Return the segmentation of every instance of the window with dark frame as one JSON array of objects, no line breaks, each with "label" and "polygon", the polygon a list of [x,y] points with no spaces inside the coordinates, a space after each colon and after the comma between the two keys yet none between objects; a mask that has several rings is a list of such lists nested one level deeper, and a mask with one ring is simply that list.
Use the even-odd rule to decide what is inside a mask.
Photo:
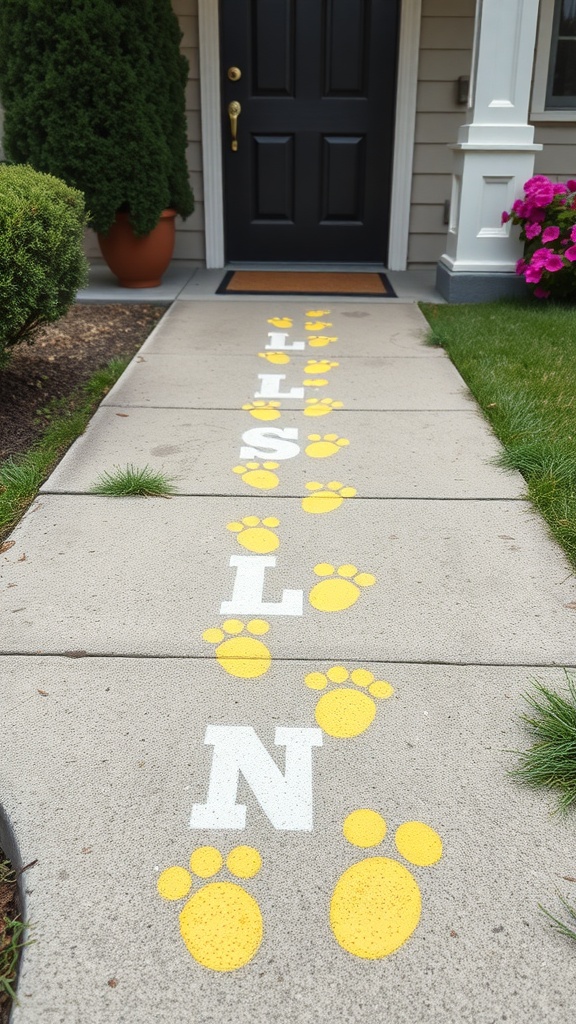
[{"label": "window with dark frame", "polygon": [[546,109],[569,109],[576,108],[576,0],[556,0],[551,45],[546,105]]}]

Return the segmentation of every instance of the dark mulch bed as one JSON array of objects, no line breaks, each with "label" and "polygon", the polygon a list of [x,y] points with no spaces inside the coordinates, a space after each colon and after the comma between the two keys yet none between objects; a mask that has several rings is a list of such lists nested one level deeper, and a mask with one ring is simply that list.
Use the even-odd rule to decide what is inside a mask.
[{"label": "dark mulch bed", "polygon": [[[10,940],[10,932],[6,930],[4,920],[14,921],[19,915],[17,883],[15,874],[6,870],[7,863],[3,853],[0,848],[0,966],[3,965],[2,952],[8,947]],[[8,1024],[11,1006],[11,1000],[7,992],[3,991],[3,985],[0,989],[0,1024]]]},{"label": "dark mulch bed", "polygon": [[164,306],[135,303],[131,304],[77,304],[58,322],[45,328],[37,335],[33,345],[21,344],[15,348],[8,366],[0,371],[0,461],[25,451],[45,429],[49,418],[41,413],[51,401],[65,398],[95,372],[114,358],[133,357],[165,310]]}]

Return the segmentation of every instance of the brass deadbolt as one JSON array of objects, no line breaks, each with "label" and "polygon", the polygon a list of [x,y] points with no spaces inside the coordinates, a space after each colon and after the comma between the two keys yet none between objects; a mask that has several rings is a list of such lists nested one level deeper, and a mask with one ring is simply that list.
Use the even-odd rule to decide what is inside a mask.
[{"label": "brass deadbolt", "polygon": [[229,80],[235,82],[240,80],[241,76],[241,70],[237,67],[230,67],[227,72],[227,77],[228,75]]}]

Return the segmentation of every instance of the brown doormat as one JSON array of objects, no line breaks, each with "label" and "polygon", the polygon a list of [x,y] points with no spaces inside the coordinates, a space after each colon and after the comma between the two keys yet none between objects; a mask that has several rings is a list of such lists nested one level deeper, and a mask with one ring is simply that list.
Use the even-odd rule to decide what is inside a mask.
[{"label": "brown doormat", "polygon": [[232,271],[227,273],[218,288],[215,294],[254,294],[317,295],[337,295],[351,297],[363,297],[384,298],[397,297],[385,274],[375,272],[271,271]]}]

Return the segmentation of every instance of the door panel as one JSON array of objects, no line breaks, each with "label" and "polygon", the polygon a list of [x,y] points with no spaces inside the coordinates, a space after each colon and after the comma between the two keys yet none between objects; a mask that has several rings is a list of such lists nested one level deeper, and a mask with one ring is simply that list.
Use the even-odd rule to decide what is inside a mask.
[{"label": "door panel", "polygon": [[323,29],[326,70],[324,96],[366,96],[367,77],[369,54],[368,38],[369,6],[366,2],[350,2],[350,0],[327,0],[324,8]]},{"label": "door panel", "polygon": [[[223,125],[227,259],[239,261],[384,261],[387,242],[396,68],[397,0],[221,0]],[[232,151],[228,105],[232,100],[242,104],[238,124],[238,150]],[[242,69],[240,81],[229,81],[227,71],[231,66]]]},{"label": "door panel", "polygon": [[294,92],[295,66],[294,39],[295,15],[295,0],[252,0],[248,14],[252,24],[252,38],[251,42],[253,71],[252,90],[254,96],[293,96]]},{"label": "door panel", "polygon": [[364,210],[363,195],[363,183],[365,175],[365,139],[361,137],[330,137],[324,137],[323,158],[323,211],[321,223],[325,224],[331,221],[352,221],[361,222]]},{"label": "door panel", "polygon": [[294,136],[254,136],[253,143],[255,150],[253,163],[255,194],[253,210],[254,221],[281,220],[293,223],[294,215]]}]

